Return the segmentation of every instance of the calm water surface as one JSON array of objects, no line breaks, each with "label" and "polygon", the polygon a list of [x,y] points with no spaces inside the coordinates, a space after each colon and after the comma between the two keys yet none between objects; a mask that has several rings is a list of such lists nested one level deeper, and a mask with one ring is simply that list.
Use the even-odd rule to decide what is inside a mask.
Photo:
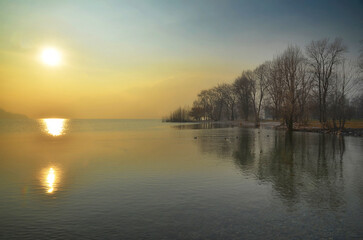
[{"label": "calm water surface", "polygon": [[70,120],[53,119],[49,120],[0,120],[0,239],[317,239],[321,238],[344,239],[363,239],[363,138],[330,136],[311,133],[296,133],[289,135],[284,132],[265,129],[244,129],[225,126],[164,124],[157,120]]}]

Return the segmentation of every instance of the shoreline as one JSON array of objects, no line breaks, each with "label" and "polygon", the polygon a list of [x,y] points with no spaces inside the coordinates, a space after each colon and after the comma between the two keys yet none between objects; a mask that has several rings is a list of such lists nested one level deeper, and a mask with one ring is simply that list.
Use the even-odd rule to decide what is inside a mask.
[{"label": "shoreline", "polygon": [[[341,130],[336,131],[328,129],[324,129],[320,127],[304,126],[300,126],[293,129],[293,132],[310,132],[315,133],[328,134],[340,136],[348,136],[363,137],[363,128],[345,128]],[[236,120],[238,121],[212,121],[190,122],[175,122],[173,123],[186,124],[197,124],[226,125],[235,127],[248,128],[255,128],[255,122]],[[263,128],[279,130],[287,130],[285,125],[282,125],[281,122],[273,121],[261,121],[259,128]]]},{"label": "shoreline", "polygon": [[309,127],[307,128],[301,128],[295,129],[292,131],[301,132],[311,132],[324,134],[328,134],[340,136],[346,136],[363,137],[363,129],[361,128],[344,128],[346,129],[336,131],[327,129],[317,128],[313,128]]}]

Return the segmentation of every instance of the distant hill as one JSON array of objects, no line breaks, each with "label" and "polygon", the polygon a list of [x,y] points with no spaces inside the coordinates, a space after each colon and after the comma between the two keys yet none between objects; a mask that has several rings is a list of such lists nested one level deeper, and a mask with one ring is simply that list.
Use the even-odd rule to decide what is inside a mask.
[{"label": "distant hill", "polygon": [[0,109],[0,119],[28,119],[28,117],[24,115],[20,114],[12,113],[6,111],[2,109]]}]

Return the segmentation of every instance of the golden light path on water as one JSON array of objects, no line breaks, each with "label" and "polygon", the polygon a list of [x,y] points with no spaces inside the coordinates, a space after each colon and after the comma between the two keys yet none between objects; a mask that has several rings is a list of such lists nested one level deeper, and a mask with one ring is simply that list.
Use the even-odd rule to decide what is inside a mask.
[{"label": "golden light path on water", "polygon": [[43,123],[44,129],[49,135],[55,136],[59,136],[64,134],[67,121],[67,119],[49,118],[47,119],[41,119],[42,123]]},{"label": "golden light path on water", "polygon": [[43,186],[46,193],[49,194],[54,194],[57,190],[59,185],[60,179],[60,175],[59,170],[57,167],[53,166],[45,168],[41,171],[41,182]]},{"label": "golden light path on water", "polygon": [[[47,118],[45,119],[40,119],[41,126],[43,131],[53,137],[58,137],[62,135],[66,134],[66,130],[68,119],[54,118]],[[57,184],[59,183],[59,171],[53,166],[48,168],[47,168],[42,171],[42,183],[45,188],[46,188],[46,193],[51,194],[55,192],[57,188]]]},{"label": "golden light path on water", "polygon": [[55,173],[52,167],[51,169],[50,167],[46,180],[48,187],[49,187],[47,192],[50,193],[52,193],[54,191],[54,187],[55,179],[56,178]]}]

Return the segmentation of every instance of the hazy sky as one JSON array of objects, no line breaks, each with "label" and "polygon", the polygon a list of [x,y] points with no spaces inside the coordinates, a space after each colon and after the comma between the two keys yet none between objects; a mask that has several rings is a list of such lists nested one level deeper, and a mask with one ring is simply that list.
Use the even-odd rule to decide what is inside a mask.
[{"label": "hazy sky", "polygon": [[[349,50],[349,55],[355,58],[358,54],[359,41],[363,39],[363,1],[188,1],[40,1],[8,1],[0,0],[0,107],[8,111],[26,114],[30,117],[113,118],[159,118],[178,106],[191,105],[197,94],[201,89],[212,87],[218,83],[231,82],[244,70],[253,68],[264,61],[283,51],[290,44],[296,44],[304,48],[310,41],[327,37],[331,38],[342,37]],[[40,60],[41,50],[50,45],[62,53],[61,65],[54,67],[45,66]]]}]

